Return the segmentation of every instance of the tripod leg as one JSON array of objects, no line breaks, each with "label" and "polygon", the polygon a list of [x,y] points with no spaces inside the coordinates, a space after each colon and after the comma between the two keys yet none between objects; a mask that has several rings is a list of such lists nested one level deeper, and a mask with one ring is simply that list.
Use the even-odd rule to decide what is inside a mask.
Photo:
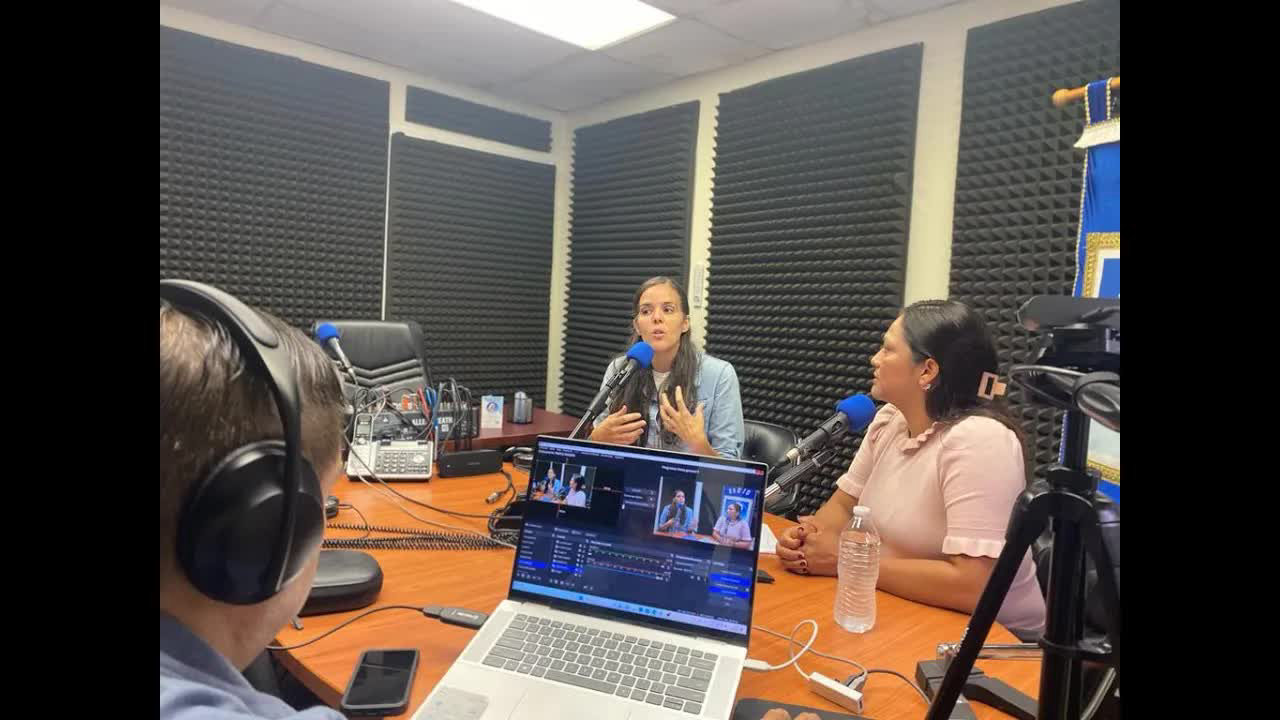
[{"label": "tripod leg", "polygon": [[[1046,710],[1045,718],[1079,719],[1083,680],[1081,664],[1068,654],[1074,651],[1083,630],[1083,582],[1085,567],[1082,538],[1078,522],[1083,513],[1078,504],[1064,501],[1062,510],[1053,517],[1054,542],[1047,596],[1046,623],[1042,643],[1047,650],[1042,661],[1039,705]],[[1087,500],[1077,501],[1087,506]]]},{"label": "tripod leg", "polygon": [[[1116,575],[1119,563],[1118,553],[1113,554],[1104,534],[1111,532],[1114,537],[1118,538],[1119,515],[1117,508],[1110,506],[1098,508],[1096,523],[1089,523],[1083,529],[1086,549],[1089,555],[1093,559],[1098,578],[1096,590],[1101,601],[1107,626],[1106,631],[1112,646],[1112,652],[1116,659],[1114,665],[1118,668],[1119,664],[1121,629],[1120,604],[1120,591]],[[1115,539],[1116,547],[1118,551],[1118,540]]]},{"label": "tripod leg", "polygon": [[926,720],[944,720],[948,718],[968,679],[971,670],[1027,551],[1043,530],[1047,517],[1047,495],[1038,495],[1028,490],[1020,496],[1012,512],[1005,545],[973,613],[956,657],[950,664],[938,692],[930,706]]}]

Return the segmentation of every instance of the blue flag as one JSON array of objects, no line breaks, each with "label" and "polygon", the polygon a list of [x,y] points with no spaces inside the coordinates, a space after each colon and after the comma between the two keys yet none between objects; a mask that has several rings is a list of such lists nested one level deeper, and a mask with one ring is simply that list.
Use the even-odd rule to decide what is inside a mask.
[{"label": "blue flag", "polygon": [[[1110,79],[1089,83],[1085,100],[1085,129],[1076,147],[1085,149],[1084,183],[1077,248],[1077,271],[1072,295],[1081,297],[1120,298],[1120,117],[1112,117]],[[1101,473],[1100,489],[1118,504],[1120,500],[1120,434],[1097,423],[1091,423],[1089,428],[1088,465]],[[1063,426],[1065,451],[1065,438],[1070,428]]]}]

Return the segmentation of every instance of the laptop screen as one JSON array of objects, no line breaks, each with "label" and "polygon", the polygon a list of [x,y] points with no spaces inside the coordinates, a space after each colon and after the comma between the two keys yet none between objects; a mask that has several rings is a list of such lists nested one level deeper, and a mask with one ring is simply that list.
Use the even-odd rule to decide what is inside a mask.
[{"label": "laptop screen", "polygon": [[538,439],[512,578],[510,595],[721,639],[746,646],[750,628],[766,466],[761,463],[543,436]]}]

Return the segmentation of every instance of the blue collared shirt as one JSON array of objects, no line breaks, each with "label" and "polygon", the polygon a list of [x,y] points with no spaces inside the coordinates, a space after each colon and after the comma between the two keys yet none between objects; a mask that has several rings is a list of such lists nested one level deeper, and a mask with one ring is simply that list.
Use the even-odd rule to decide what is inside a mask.
[{"label": "blue collared shirt", "polygon": [[160,645],[159,720],[242,720],[250,718],[301,720],[346,720],[342,714],[326,706],[318,706],[299,712],[279,698],[257,691],[231,663],[172,616],[160,612]]},{"label": "blue collared shirt", "polygon": [[[659,520],[659,527],[672,519],[673,515],[677,515],[675,523],[667,530],[671,532],[692,532],[693,528],[693,513],[690,508],[686,506],[679,511],[678,515],[671,512],[672,509],[670,505],[665,505]],[[684,522],[679,519],[683,516]]]},{"label": "blue collared shirt", "polygon": [[[704,403],[704,427],[709,443],[719,456],[729,458],[741,458],[745,439],[745,431],[738,377],[731,363],[700,352],[697,379],[697,402],[688,405],[690,412],[695,412],[698,403]],[[642,439],[646,447],[691,452],[681,440],[669,445],[664,443],[658,428],[659,406],[656,396],[648,408],[646,432]],[[602,380],[601,387],[622,367],[623,358],[610,362]],[[603,413],[595,419],[594,425],[599,425],[607,414]]]}]

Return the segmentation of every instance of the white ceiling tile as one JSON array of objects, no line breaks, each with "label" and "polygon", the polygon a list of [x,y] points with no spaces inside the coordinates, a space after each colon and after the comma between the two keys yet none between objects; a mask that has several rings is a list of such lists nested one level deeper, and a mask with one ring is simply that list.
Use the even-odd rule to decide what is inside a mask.
[{"label": "white ceiling tile", "polygon": [[679,17],[687,17],[710,7],[730,1],[728,0],[642,0],[648,4],[666,11]]},{"label": "white ceiling tile", "polygon": [[525,81],[542,82],[562,88],[580,87],[593,94],[610,97],[655,86],[675,79],[674,75],[632,65],[597,53],[583,52],[555,65],[532,73]]},{"label": "white ceiling tile", "polygon": [[872,6],[873,11],[878,10],[877,15],[895,18],[928,12],[941,7],[959,2],[961,0],[864,0],[868,6]]},{"label": "white ceiling tile", "polygon": [[539,68],[552,64],[581,51],[577,47],[445,0],[363,0],[357,3],[346,0],[289,0],[290,5],[301,7],[315,15],[333,19],[374,36],[363,44],[368,58],[367,45],[389,46],[397,60],[391,64],[450,81],[485,88],[512,80]]},{"label": "white ceiling tile", "polygon": [[481,20],[452,18],[447,22],[439,22],[428,30],[418,33],[415,39],[419,60],[414,67],[429,73],[434,68],[450,66],[467,75],[483,76],[485,84],[498,85],[527,75],[532,71],[552,65],[584,51],[577,47],[477,13]]},{"label": "white ceiling tile", "polygon": [[539,70],[512,83],[492,88],[492,92],[501,96],[525,100],[557,109],[575,109],[659,85],[675,79],[674,75],[633,66],[598,53],[583,52],[553,66]]},{"label": "white ceiling tile", "polygon": [[482,62],[477,62],[473,59],[460,59],[436,46],[426,47],[418,46],[414,51],[413,59],[402,66],[420,74],[480,89],[488,89],[516,79],[527,73],[527,69],[500,64],[490,59]]},{"label": "white ceiling tile", "polygon": [[419,44],[439,44],[452,50],[499,55],[517,53],[510,60],[511,64],[520,64],[531,58],[542,64],[549,64],[582,50],[576,46],[541,34],[446,0],[288,0],[288,2],[320,14]]},{"label": "white ceiling tile", "polygon": [[604,50],[608,56],[639,66],[676,76],[685,76],[739,63],[769,53],[768,49],[731,37],[696,20],[680,19],[671,24]]},{"label": "white ceiling tile", "polygon": [[697,14],[697,19],[735,37],[775,50],[813,43],[856,30],[867,25],[868,7],[860,0],[806,0],[802,2],[785,2],[781,0],[733,0],[724,4],[714,6]]},{"label": "white ceiling tile", "polygon": [[249,25],[274,0],[162,0],[161,5],[189,11],[217,19],[242,25]]},{"label": "white ceiling tile", "polygon": [[595,105],[609,98],[589,92],[582,88],[564,88],[551,85],[532,83],[516,83],[509,86],[495,89],[493,94],[506,98],[538,105],[559,111],[572,111]]},{"label": "white ceiling tile", "polygon": [[267,10],[255,24],[260,29],[276,34],[391,65],[402,66],[414,57],[414,49],[412,44],[357,26],[284,3],[278,3]]},{"label": "white ceiling tile", "polygon": [[575,110],[663,84],[680,77],[735,65],[779,49],[821,41],[887,18],[926,12],[959,0],[648,0],[655,6],[677,15],[680,20],[593,54],[579,48],[447,0],[162,0],[162,4],[266,31],[464,85],[559,110]]}]

